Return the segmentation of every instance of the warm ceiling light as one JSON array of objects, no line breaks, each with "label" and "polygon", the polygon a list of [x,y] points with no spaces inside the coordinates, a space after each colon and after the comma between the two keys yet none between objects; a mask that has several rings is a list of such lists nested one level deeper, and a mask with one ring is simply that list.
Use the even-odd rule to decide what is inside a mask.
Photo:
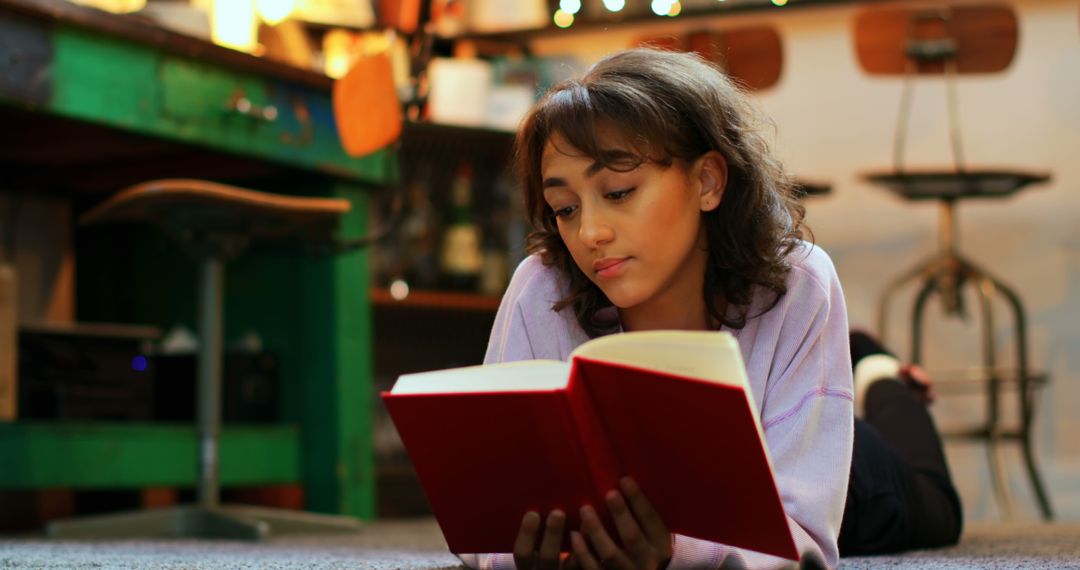
[{"label": "warm ceiling light", "polygon": [[127,13],[139,11],[144,8],[146,4],[146,0],[72,0],[73,3],[92,7],[102,10],[114,13]]},{"label": "warm ceiling light", "polygon": [[581,8],[581,0],[560,0],[560,9],[564,12],[571,15],[577,14]]},{"label": "warm ceiling light", "polygon": [[233,49],[250,53],[254,51],[257,43],[257,21],[254,0],[213,0],[211,16],[211,33],[213,42],[219,45]]},{"label": "warm ceiling light", "polygon": [[772,3],[777,6],[785,6],[788,2],[788,0],[772,0]]},{"label": "warm ceiling light", "polygon": [[293,11],[296,5],[296,0],[257,0],[257,12],[261,20],[270,26],[274,26],[285,20]]},{"label": "warm ceiling light", "polygon": [[666,16],[672,7],[673,1],[671,0],[652,0],[651,5],[653,12],[657,15],[662,16]]},{"label": "warm ceiling light", "polygon": [[568,28],[573,24],[574,20],[573,14],[568,13],[559,8],[555,13],[553,18],[555,25],[561,28]]},{"label": "warm ceiling light", "polygon": [[672,4],[667,14],[670,17],[674,17],[678,16],[681,12],[682,8],[681,2],[679,0],[675,0]]},{"label": "warm ceiling light", "polygon": [[603,3],[606,9],[612,12],[618,12],[622,10],[625,6],[625,0],[603,0]]}]

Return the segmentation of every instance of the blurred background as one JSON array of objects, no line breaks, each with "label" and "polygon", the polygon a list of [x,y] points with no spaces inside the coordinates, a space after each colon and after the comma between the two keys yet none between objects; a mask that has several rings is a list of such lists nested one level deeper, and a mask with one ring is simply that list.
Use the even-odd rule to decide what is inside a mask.
[{"label": "blurred background", "polygon": [[[509,168],[515,127],[531,105],[550,85],[579,74],[603,55],[638,44],[699,53],[729,71],[774,122],[773,149],[801,185],[813,240],[831,255],[840,274],[852,326],[878,330],[880,301],[892,282],[939,252],[957,252],[1016,291],[1027,326],[1018,330],[1005,298],[984,282],[933,266],[898,288],[886,308],[885,340],[903,360],[917,357],[942,386],[932,412],[942,429],[979,432],[947,443],[947,451],[969,521],[1044,517],[1016,442],[999,444],[1002,478],[996,490],[985,439],[1028,421],[1036,463],[1057,519],[1080,520],[1080,438],[1080,334],[1080,110],[1080,5],[1074,0],[907,2],[768,0],[0,0],[0,206],[0,532],[33,532],[55,518],[180,504],[191,500],[196,479],[197,258],[167,235],[143,224],[83,225],[81,216],[133,184],[158,179],[201,179],[277,195],[343,198],[352,208],[331,231],[338,238],[376,234],[373,245],[329,254],[298,243],[252,248],[228,262],[225,284],[221,483],[224,500],[364,518],[427,516],[428,505],[377,395],[403,373],[480,363],[501,293],[524,254],[523,198]],[[373,152],[350,153],[343,85],[364,86],[358,63],[376,53],[387,58],[404,124],[399,140]],[[923,282],[930,293],[922,321],[923,349],[917,356],[911,343],[913,304]],[[997,368],[1016,369],[1020,335],[1026,341],[1026,373],[988,373],[985,345],[995,346]],[[991,400],[999,404],[1000,426],[985,428]],[[980,310],[979,283],[994,314],[988,323]]]}]

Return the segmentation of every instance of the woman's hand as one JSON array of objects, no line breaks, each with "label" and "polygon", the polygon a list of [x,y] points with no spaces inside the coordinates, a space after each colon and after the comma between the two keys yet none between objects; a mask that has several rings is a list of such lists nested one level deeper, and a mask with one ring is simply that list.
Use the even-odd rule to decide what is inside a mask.
[{"label": "woman's hand", "polygon": [[571,542],[575,564],[586,570],[613,569],[644,569],[651,570],[665,568],[672,555],[672,542],[670,532],[634,481],[624,477],[620,482],[621,493],[613,490],[605,497],[608,509],[612,516],[623,545],[621,550],[606,532],[594,508],[587,505],[581,509],[582,529],[571,533]]},{"label": "woman's hand", "polygon": [[[515,541],[513,554],[515,565],[518,570],[557,570],[560,566],[561,541],[566,521],[565,513],[557,509],[549,512],[540,537],[541,516],[536,512],[531,510],[524,516],[520,530]],[[563,567],[568,568],[576,566],[575,561],[567,560]],[[538,547],[537,542],[539,537],[540,542]]]}]

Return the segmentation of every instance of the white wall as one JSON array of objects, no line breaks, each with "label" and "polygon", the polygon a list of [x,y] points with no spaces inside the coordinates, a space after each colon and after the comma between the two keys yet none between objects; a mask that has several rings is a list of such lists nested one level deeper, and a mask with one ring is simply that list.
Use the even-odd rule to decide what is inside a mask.
[{"label": "white wall", "polygon": [[[1053,385],[1040,396],[1037,453],[1046,467],[1053,498],[1062,518],[1080,518],[1080,436],[1080,340],[1080,132],[1080,7],[1075,0],[1034,0],[1010,3],[1019,17],[1020,43],[1012,66],[1000,74],[964,77],[957,82],[963,140],[968,164],[1048,171],[1053,177],[1051,184],[1032,187],[1009,199],[962,203],[959,209],[960,250],[1018,291],[1026,304],[1033,365],[1050,372]],[[597,33],[584,32],[539,39],[532,46],[539,55],[574,54],[587,63],[630,44],[638,37],[698,28],[724,29],[767,23],[778,28],[785,51],[781,82],[757,97],[778,126],[777,151],[794,173],[810,180],[831,182],[832,195],[807,200],[808,220],[817,242],[832,255],[844,285],[852,324],[874,326],[877,299],[889,280],[935,251],[937,244],[937,208],[931,203],[908,203],[860,180],[860,172],[889,169],[901,87],[901,78],[868,76],[860,70],[853,50],[852,27],[858,4],[793,10],[779,9],[724,18],[677,21]],[[910,166],[951,167],[944,92],[940,78],[918,79],[909,127],[907,161]],[[974,314],[966,326],[942,319],[936,304],[930,304],[927,361],[931,367],[962,367],[979,362]],[[997,516],[983,452],[978,445],[953,443],[947,449],[971,519]],[[981,398],[955,397],[942,399],[932,408],[940,425],[961,425],[981,417]],[[1009,449],[1004,454],[1021,517],[1035,513],[1018,454]],[[907,353],[907,293],[892,312],[891,341],[902,355]],[[1011,360],[1012,325],[1003,305],[997,306],[996,337],[1006,357]]]}]

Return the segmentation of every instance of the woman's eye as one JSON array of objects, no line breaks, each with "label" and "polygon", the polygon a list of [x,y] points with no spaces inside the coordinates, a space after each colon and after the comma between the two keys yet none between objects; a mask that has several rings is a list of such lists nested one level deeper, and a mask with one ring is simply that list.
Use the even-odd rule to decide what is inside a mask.
[{"label": "woman's eye", "polygon": [[568,206],[563,208],[557,209],[553,209],[554,214],[556,218],[564,218],[570,216],[575,210],[577,206]]},{"label": "woman's eye", "polygon": [[619,202],[627,198],[630,194],[636,190],[636,188],[629,188],[627,189],[610,192],[604,195],[607,199],[617,202]]}]

